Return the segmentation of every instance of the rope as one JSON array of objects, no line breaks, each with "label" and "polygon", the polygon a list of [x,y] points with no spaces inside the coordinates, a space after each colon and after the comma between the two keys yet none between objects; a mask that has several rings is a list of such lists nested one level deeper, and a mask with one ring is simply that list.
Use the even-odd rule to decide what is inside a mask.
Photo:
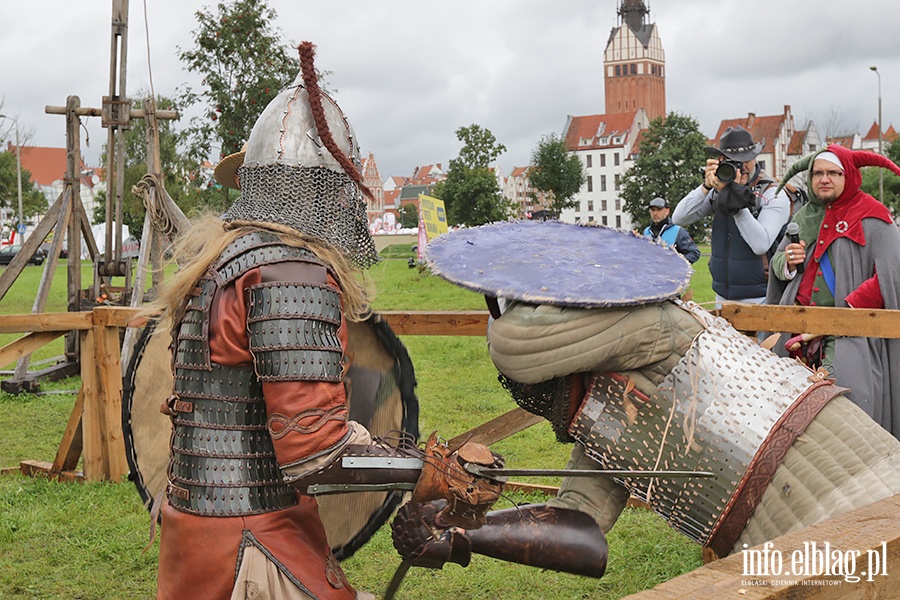
[{"label": "rope", "polygon": [[148,73],[150,86],[151,98],[155,101],[156,96],[154,87],[151,62],[150,57],[150,43],[149,26],[147,14],[147,1],[143,0],[143,5],[144,19],[147,54]]}]

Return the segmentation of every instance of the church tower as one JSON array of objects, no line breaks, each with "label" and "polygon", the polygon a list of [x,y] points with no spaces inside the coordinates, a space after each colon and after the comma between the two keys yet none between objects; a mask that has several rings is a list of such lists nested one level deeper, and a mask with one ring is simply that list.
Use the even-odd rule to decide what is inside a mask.
[{"label": "church tower", "polygon": [[619,25],[612,29],[604,56],[606,114],[615,114],[631,112],[643,107],[651,120],[666,115],[665,96],[665,56],[655,23],[649,23],[649,10],[643,0],[622,0],[618,9]]}]

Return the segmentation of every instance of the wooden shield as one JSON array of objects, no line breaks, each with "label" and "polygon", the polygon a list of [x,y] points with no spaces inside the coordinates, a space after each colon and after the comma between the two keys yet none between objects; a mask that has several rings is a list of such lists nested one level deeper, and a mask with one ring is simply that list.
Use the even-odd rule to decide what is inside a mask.
[{"label": "wooden shield", "polygon": [[[169,417],[160,412],[160,408],[172,391],[173,379],[169,347],[171,338],[168,332],[155,330],[151,322],[142,333],[124,377],[123,402],[123,428],[130,474],[146,507],[150,508],[166,489],[172,425]],[[392,437],[398,432],[418,440],[418,407],[413,366],[405,348],[384,320],[376,314],[363,323],[348,323],[350,368],[347,373],[351,385],[350,418],[364,424],[374,436]],[[383,491],[340,494],[318,497],[320,512],[334,555],[340,560],[350,556],[370,539],[391,515],[402,499],[403,491]]]},{"label": "wooden shield", "polygon": [[641,305],[678,297],[686,290],[692,274],[692,266],[673,248],[667,248],[647,238],[603,226],[569,224],[556,221],[515,221],[490,224],[459,230],[436,237],[426,248],[426,262],[434,273],[461,287],[492,297],[512,299],[534,304],[580,307],[609,307]]}]

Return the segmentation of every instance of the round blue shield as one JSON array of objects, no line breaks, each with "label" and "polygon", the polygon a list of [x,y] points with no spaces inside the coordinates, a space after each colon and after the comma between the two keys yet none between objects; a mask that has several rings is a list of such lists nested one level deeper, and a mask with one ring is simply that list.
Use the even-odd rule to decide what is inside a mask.
[{"label": "round blue shield", "polygon": [[434,273],[464,288],[491,296],[539,304],[581,307],[609,307],[638,305],[676,298],[687,288],[692,272],[690,264],[676,251],[634,234],[599,226],[586,226],[550,221],[519,221],[499,223],[458,230],[438,237],[427,246],[425,253],[426,262]]}]

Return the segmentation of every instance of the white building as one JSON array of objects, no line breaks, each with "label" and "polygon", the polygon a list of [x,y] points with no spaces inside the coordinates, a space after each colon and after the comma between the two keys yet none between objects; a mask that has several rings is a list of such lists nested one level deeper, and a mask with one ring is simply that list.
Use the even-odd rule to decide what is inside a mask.
[{"label": "white building", "polygon": [[585,170],[586,180],[575,199],[578,204],[575,208],[562,211],[559,220],[571,223],[597,223],[619,229],[631,230],[631,219],[624,206],[624,201],[621,197],[622,179],[627,169],[632,166],[642,130],[649,126],[649,118],[643,108],[627,113],[580,116],[569,116],[562,136],[567,149],[579,157]]}]

